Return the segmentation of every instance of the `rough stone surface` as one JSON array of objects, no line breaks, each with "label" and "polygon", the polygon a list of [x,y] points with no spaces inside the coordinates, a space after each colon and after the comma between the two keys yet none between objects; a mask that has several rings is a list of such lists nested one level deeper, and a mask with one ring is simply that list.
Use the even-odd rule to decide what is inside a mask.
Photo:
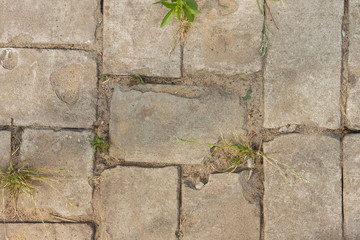
[{"label": "rough stone surface", "polygon": [[342,200],[341,177],[340,154],[340,141],[328,136],[290,134],[275,138],[275,140],[264,144],[264,150],[266,154],[280,162],[287,165],[309,180],[309,184],[288,174],[288,184],[284,179],[276,168],[265,160],[264,170],[265,174],[265,186],[264,202],[265,240],[276,239],[308,239],[325,240],[332,239],[336,240],[342,238]]},{"label": "rough stone surface", "polygon": [[95,60],[90,54],[83,52],[55,50],[15,49],[0,49],[0,83],[1,87],[0,96],[1,101],[0,110],[0,125],[10,125],[12,117],[15,125],[30,125],[35,124],[45,126],[63,127],[86,128],[90,128],[95,120],[96,111],[95,104],[96,106],[97,73]]},{"label": "rough stone surface", "polygon": [[[89,142],[93,137],[92,131],[86,131],[80,132],[63,130],[58,132],[50,130],[33,130],[25,129],[22,139],[21,150],[21,159],[27,161],[32,166],[49,170],[49,173],[61,182],[51,184],[54,188],[46,184],[41,184],[41,187],[35,189],[35,201],[38,207],[48,208],[63,215],[70,216],[92,214],[92,209],[91,203],[92,199],[92,189],[88,182],[88,178],[92,176],[92,170],[94,163],[94,153]],[[19,200],[18,204],[18,208],[27,208],[35,206],[31,199],[22,195]],[[64,169],[65,171],[56,174],[54,171]]]},{"label": "rough stone surface", "polygon": [[210,152],[209,147],[199,144],[189,144],[177,141],[174,136],[187,139],[193,137],[201,142],[216,143],[220,138],[221,132],[225,135],[231,135],[236,131],[240,133],[244,125],[246,113],[244,105],[240,105],[240,101],[238,96],[222,93],[216,90],[211,91],[205,88],[178,86],[148,85],[128,91],[119,85],[114,92],[111,105],[110,134],[110,153],[117,158],[125,158],[125,161],[166,163],[197,164],[201,163],[204,157],[208,156]]},{"label": "rough stone surface", "polygon": [[11,133],[7,131],[0,131],[0,168],[5,169],[8,167],[10,159],[11,149]]},{"label": "rough stone surface", "polygon": [[[200,190],[190,188],[185,185],[183,188],[183,199],[182,204],[183,206],[182,229],[184,236],[184,240],[213,239],[243,240],[254,239],[260,239],[260,209],[258,204],[251,204],[243,197],[243,189],[241,183],[240,175],[241,174],[230,173],[210,175],[209,182]],[[247,171],[242,173],[247,175]]]},{"label": "rough stone surface", "polygon": [[341,63],[341,31],[344,1],[332,0],[325,5],[319,1],[308,0],[296,1],[285,0],[280,2],[268,2],[269,5],[279,27],[277,31],[271,22],[267,24],[271,29],[270,45],[268,49],[267,62],[264,75],[265,80],[264,85],[264,127],[269,128],[279,127],[289,124],[306,124],[335,129],[340,127],[340,113]]},{"label": "rough stone surface", "polygon": [[344,152],[344,161],[343,170],[344,188],[343,192],[344,206],[344,226],[345,236],[347,240],[353,240],[360,239],[360,204],[359,206],[360,198],[360,147],[360,134],[350,135],[345,136],[343,144]]},{"label": "rough stone surface", "polygon": [[179,173],[177,167],[155,168],[123,167],[116,167],[116,168],[104,171],[102,174],[103,179],[100,185],[100,191],[102,207],[100,213],[102,221],[100,228],[100,239],[150,239],[165,240],[176,239],[175,233],[177,229],[178,217],[178,197],[179,181],[178,177]]},{"label": "rough stone surface", "polygon": [[349,65],[349,78],[348,91],[347,114],[347,120],[348,127],[355,129],[360,129],[360,73],[360,27],[360,0],[350,0],[349,3],[350,20],[349,39],[350,43],[349,50],[349,57],[348,61]]},{"label": "rough stone surface", "polygon": [[74,1],[70,0],[54,1],[41,1],[31,0],[16,2],[9,0],[0,0],[0,43],[31,43],[72,44],[91,43],[95,41],[95,32],[97,24],[96,15],[99,10],[99,0]]},{"label": "rough stone surface", "polygon": [[263,17],[260,13],[256,4],[253,0],[200,0],[198,3],[201,14],[196,15],[193,27],[188,34],[184,49],[184,69],[187,73],[192,74],[204,72],[211,72],[226,75],[249,73],[260,71],[261,67],[261,58],[259,50],[261,45],[263,22]]},{"label": "rough stone surface", "polygon": [[[55,239],[62,240],[88,240],[93,239],[93,232],[92,227],[86,224],[56,224],[28,223],[6,223],[5,226],[1,223],[0,232],[1,239],[14,240],[38,240],[42,239],[55,240]],[[7,239],[2,237],[7,236]]]},{"label": "rough stone surface", "polygon": [[129,75],[139,75],[169,77],[181,77],[181,51],[179,45],[175,48],[170,58],[168,56],[168,51],[172,48],[174,41],[173,35],[175,34],[177,26],[175,19],[169,24],[160,29],[160,24],[168,9],[159,4],[153,5],[147,0],[125,0],[121,1],[115,0],[104,0],[104,58],[104,72],[108,74]]}]

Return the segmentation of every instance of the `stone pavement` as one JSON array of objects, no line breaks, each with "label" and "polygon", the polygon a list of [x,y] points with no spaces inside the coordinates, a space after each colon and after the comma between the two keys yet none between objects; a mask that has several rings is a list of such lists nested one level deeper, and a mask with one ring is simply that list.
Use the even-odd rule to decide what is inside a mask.
[{"label": "stone pavement", "polygon": [[[22,161],[53,174],[59,180],[50,184],[36,183],[34,199],[20,194],[15,212],[11,201],[6,198],[0,215],[5,220],[0,229],[0,239],[118,240],[163,239],[193,240],[304,239],[360,239],[360,96],[360,0],[302,1],[268,1],[264,18],[254,0],[198,0],[200,11],[182,46],[178,45],[168,58],[178,26],[175,19],[163,29],[159,27],[167,9],[144,0],[100,0],[41,2],[33,0],[22,2],[0,0],[0,167],[6,169],[11,162]],[[256,163],[258,168],[248,181],[248,170],[225,173],[218,168],[232,153],[211,154],[211,146],[181,143],[174,138],[196,138],[199,142],[217,144],[222,136],[231,137],[236,132],[252,141],[252,146],[278,161],[284,172],[265,159]],[[94,152],[90,142],[97,134],[109,145],[109,152],[100,150]],[[309,181],[304,181],[293,176],[294,170]],[[147,84],[141,86],[134,76],[140,76]],[[260,47],[265,48],[266,54],[261,58]]]}]

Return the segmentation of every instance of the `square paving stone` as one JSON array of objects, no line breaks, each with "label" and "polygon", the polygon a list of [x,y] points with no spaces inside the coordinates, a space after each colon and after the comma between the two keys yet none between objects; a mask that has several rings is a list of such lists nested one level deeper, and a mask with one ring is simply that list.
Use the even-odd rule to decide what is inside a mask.
[{"label": "square paving stone", "polygon": [[343,144],[344,158],[343,172],[344,186],[343,192],[344,206],[344,226],[345,236],[347,240],[353,240],[360,239],[360,176],[360,133],[355,135],[349,135],[345,136]]},{"label": "square paving stone", "polygon": [[263,205],[264,209],[265,235],[265,240],[280,239],[293,239],[336,240],[342,238],[342,196],[341,175],[340,152],[340,140],[326,136],[291,134],[278,137],[270,142],[264,143],[264,150],[266,154],[281,163],[286,165],[308,179],[309,183],[301,180],[289,174],[289,169],[285,171],[288,176],[288,182],[286,182],[277,169],[266,161],[264,167],[265,179],[264,183],[265,191]]},{"label": "square paving stone", "polygon": [[44,1],[30,0],[24,1],[0,0],[0,43],[31,43],[72,44],[93,43],[95,40],[95,32],[97,24],[97,15],[99,11],[99,0],[89,0],[75,1],[71,0],[53,1]]},{"label": "square paving stone", "polygon": [[0,83],[1,87],[0,98],[2,102],[0,106],[0,125],[9,125],[13,117],[15,125],[37,125],[59,127],[90,128],[95,120],[96,116],[97,72],[95,59],[88,53],[80,51],[21,49],[0,49]]},{"label": "square paving stone", "polygon": [[174,35],[177,29],[177,19],[174,18],[171,23],[162,28],[159,28],[163,18],[169,10],[160,4],[152,5],[156,1],[142,0],[104,0],[104,42],[103,46],[104,52],[104,56],[103,60],[104,66],[104,72],[108,74],[127,75],[139,75],[169,77],[181,77],[181,50],[179,46],[176,47],[170,57],[167,56],[174,43]]},{"label": "square paving stone", "polygon": [[167,240],[176,239],[176,233],[178,222],[178,208],[179,172],[177,167],[155,168],[122,167],[117,167],[112,169],[106,170],[101,175],[103,179],[100,184],[100,197],[102,209],[99,209],[101,217],[100,235],[100,239],[129,239],[146,240],[150,239],[163,240]]},{"label": "square paving stone", "polygon": [[200,190],[193,189],[185,185],[183,188],[183,195],[182,206],[183,210],[182,223],[182,229],[184,236],[184,240],[201,240],[199,239],[216,240],[224,239],[231,240],[237,240],[260,239],[260,209],[258,204],[254,203],[249,203],[244,196],[241,181],[246,181],[246,178],[241,178],[240,175],[248,175],[248,172],[242,172],[241,174],[229,173],[210,175],[209,182]]},{"label": "square paving stone", "polygon": [[297,1],[284,0],[280,2],[268,2],[279,29],[275,28],[272,22],[266,23],[270,28],[269,44],[264,77],[264,127],[269,128],[275,128],[290,124],[306,124],[335,129],[340,127],[340,99],[341,77],[341,32],[344,1],[330,1],[325,5],[320,1],[307,0]]},{"label": "square paving stone", "polygon": [[148,85],[138,87],[128,90],[119,85],[115,88],[111,104],[110,131],[110,154],[117,158],[125,158],[125,161],[188,164],[200,164],[204,158],[210,155],[210,147],[199,144],[190,144],[178,141],[174,136],[186,139],[193,137],[201,142],[215,143],[220,139],[221,131],[225,136],[243,132],[246,114],[245,105],[240,105],[240,100],[238,96],[204,88],[181,86]]},{"label": "square paving stone", "polygon": [[8,131],[0,131],[0,168],[5,169],[8,167],[10,159],[11,149],[11,133]]},{"label": "square paving stone", "polygon": [[228,75],[257,72],[261,70],[261,58],[259,50],[261,45],[263,22],[263,17],[260,13],[256,3],[252,0],[198,0],[199,9],[202,13],[196,15],[192,29],[187,34],[184,50],[184,69],[187,73],[192,74],[204,72],[211,72],[219,74]]},{"label": "square paving stone", "polygon": [[[93,239],[93,230],[91,226],[86,224],[62,224],[58,223],[54,224],[43,223],[5,223],[0,228],[0,239],[13,240],[77,240],[89,240]],[[7,236],[7,238],[4,237]]]},{"label": "square paving stone", "polygon": [[360,66],[360,9],[360,0],[350,0],[349,3],[350,20],[349,37],[350,44],[349,49],[349,57],[348,61],[349,67],[348,97],[347,106],[347,123],[348,127],[355,129],[360,129]]},{"label": "square paving stone", "polygon": [[[34,193],[37,207],[42,208],[48,208],[64,216],[85,215],[93,213],[91,204],[92,198],[92,188],[88,182],[88,178],[92,176],[92,171],[94,164],[94,153],[89,140],[92,140],[94,135],[91,131],[84,131],[80,132],[74,131],[69,131],[35,130],[25,129],[22,137],[21,152],[21,160],[28,162],[30,166],[43,169],[48,170],[50,175],[59,180],[59,182],[49,182],[50,186],[45,183],[41,183]],[[34,206],[32,200],[25,195],[21,195],[18,204],[18,208],[30,208]],[[53,173],[58,170],[64,170],[59,173]]]}]

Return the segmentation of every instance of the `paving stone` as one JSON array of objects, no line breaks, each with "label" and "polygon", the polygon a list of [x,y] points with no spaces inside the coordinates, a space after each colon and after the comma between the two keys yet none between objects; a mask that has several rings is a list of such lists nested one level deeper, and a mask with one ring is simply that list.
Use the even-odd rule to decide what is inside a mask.
[{"label": "paving stone", "polygon": [[174,136],[187,139],[193,137],[201,142],[216,143],[220,138],[221,132],[225,135],[235,134],[236,129],[241,135],[244,125],[246,113],[245,106],[240,104],[239,97],[204,88],[181,86],[147,85],[128,90],[120,86],[115,87],[111,105],[110,130],[110,154],[117,158],[125,158],[126,161],[188,164],[200,164],[204,158],[210,154],[210,147],[199,144],[189,144],[177,141]]},{"label": "paving stone", "polygon": [[355,129],[360,129],[360,111],[359,107],[360,103],[360,80],[359,82],[360,74],[360,36],[360,0],[350,0],[349,3],[350,20],[349,37],[350,44],[349,49],[349,56],[348,60],[349,68],[348,98],[347,105],[347,123],[348,127]]},{"label": "paving stone", "polygon": [[275,128],[290,124],[306,124],[335,129],[340,127],[340,104],[341,72],[341,32],[344,1],[331,0],[325,6],[322,2],[309,0],[297,1],[284,0],[280,2],[268,2],[270,8],[280,30],[275,29],[273,23],[269,22],[267,24],[272,32],[270,39],[264,77],[264,127],[269,128]]},{"label": "paving stone", "polygon": [[84,128],[90,128],[96,119],[96,107],[97,72],[95,60],[90,54],[79,51],[47,50],[25,49],[11,49],[0,49],[0,81],[1,85],[0,98],[2,102],[0,109],[0,125],[10,125],[12,117],[15,125],[31,125],[35,124],[45,126],[63,127]]},{"label": "paving stone", "polygon": [[[244,198],[242,186],[240,182],[246,180],[246,178],[240,178],[240,174],[231,173],[219,174],[210,175],[209,182],[200,190],[193,189],[185,185],[183,188],[183,216],[182,229],[184,236],[184,240],[213,239],[243,240],[254,239],[260,239],[260,209],[258,204],[251,204]],[[241,174],[247,176],[248,172],[242,172]]]},{"label": "paving stone", "polygon": [[[46,184],[41,184],[40,187],[35,189],[35,201],[38,207],[48,208],[65,216],[84,215],[93,213],[91,204],[92,198],[92,188],[88,182],[88,178],[92,176],[92,171],[94,163],[94,154],[89,140],[93,139],[93,133],[90,131],[84,131],[80,132],[74,131],[69,131],[35,130],[25,129],[22,139],[21,150],[21,159],[28,161],[30,165],[39,168],[49,169],[54,178],[59,179],[60,182],[52,183],[53,188]],[[30,208],[34,206],[33,202],[25,194],[19,197],[18,208]],[[53,172],[60,169],[66,170],[61,173],[55,173]]]},{"label": "paving stone", "polygon": [[166,14],[168,9],[158,4],[154,5],[147,0],[125,0],[121,1],[115,0],[104,0],[104,39],[103,50],[104,48],[103,58],[104,72],[108,74],[129,75],[139,75],[169,77],[181,77],[181,50],[179,46],[175,48],[170,58],[168,56],[168,51],[172,48],[174,41],[174,37],[177,27],[175,19],[169,24],[162,28],[160,26],[162,19]]},{"label": "paving stone", "polygon": [[[56,224],[38,223],[7,223],[0,227],[0,238],[10,240],[38,240],[42,239],[55,240],[55,239],[62,240],[88,240],[93,239],[93,232],[92,227],[86,224],[62,224],[54,223]],[[8,238],[2,238],[6,236]]]},{"label": "paving stone", "polygon": [[359,204],[360,200],[360,148],[359,150],[360,142],[360,134],[350,135],[345,136],[343,143],[344,159],[343,171],[344,187],[343,191],[344,207],[344,228],[345,236],[347,240],[353,240],[360,239],[360,208]]},{"label": "paving stone", "polygon": [[11,149],[11,133],[8,131],[0,131],[0,157],[1,155],[0,162],[0,168],[5,169],[8,167],[10,159]]},{"label": "paving stone", "polygon": [[265,240],[276,239],[308,239],[325,240],[332,239],[336,240],[342,238],[342,194],[341,177],[340,154],[340,141],[328,136],[291,134],[278,137],[274,140],[264,144],[264,151],[268,155],[279,162],[287,165],[300,174],[308,179],[308,183],[288,174],[288,183],[286,182],[277,169],[266,161],[264,167],[265,179],[264,183],[265,191],[263,204],[264,208],[265,236]]},{"label": "paving stone", "polygon": [[176,233],[178,221],[178,191],[179,187],[178,180],[179,173],[177,167],[155,168],[123,167],[117,167],[109,170],[105,170],[102,174],[103,179],[100,184],[100,196],[102,207],[100,211],[101,218],[100,235],[100,239],[150,239],[165,240],[176,239]]},{"label": "paving stone", "polygon": [[74,1],[70,0],[54,1],[41,1],[31,0],[16,2],[9,0],[0,0],[0,6],[2,6],[0,10],[0,43],[33,43],[68,44],[94,43],[95,39],[95,32],[97,24],[96,15],[99,10],[99,0],[94,0]]},{"label": "paving stone", "polygon": [[186,73],[193,74],[204,72],[209,72],[226,75],[230,75],[255,72],[261,70],[261,57],[259,51],[261,45],[263,22],[263,17],[259,12],[256,2],[249,0],[198,0],[200,14],[196,15],[193,27],[189,33],[188,33],[184,49],[184,69]]}]

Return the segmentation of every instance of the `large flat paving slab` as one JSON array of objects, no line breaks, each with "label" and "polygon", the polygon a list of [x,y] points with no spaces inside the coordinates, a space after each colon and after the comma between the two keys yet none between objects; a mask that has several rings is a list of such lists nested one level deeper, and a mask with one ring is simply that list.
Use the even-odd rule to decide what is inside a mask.
[{"label": "large flat paving slab", "polygon": [[280,239],[312,239],[317,240],[338,239],[342,239],[342,188],[341,184],[340,141],[328,136],[290,134],[277,137],[272,141],[264,144],[264,150],[266,154],[293,169],[308,179],[309,183],[296,178],[288,174],[288,182],[285,181],[276,168],[266,161],[264,167],[265,179],[264,183],[265,191],[263,203],[265,227],[264,231],[265,240]]},{"label": "large flat paving slab", "polygon": [[89,240],[93,239],[93,230],[91,226],[86,224],[65,224],[57,223],[53,224],[43,223],[4,223],[0,228],[0,239],[15,240],[38,240],[42,239],[55,240]]},{"label": "large flat paving slab", "polygon": [[8,131],[0,131],[0,168],[5,169],[9,166],[10,157],[11,151],[11,133]]},{"label": "large flat paving slab", "polygon": [[177,27],[175,19],[169,24],[162,28],[160,26],[162,19],[166,14],[168,9],[158,4],[154,5],[147,0],[125,0],[121,1],[115,0],[104,0],[104,10],[103,51],[103,60],[104,72],[108,74],[125,75],[138,75],[168,77],[181,77],[181,51],[179,46],[176,47],[170,57],[168,57],[168,51],[172,48]]},{"label": "large flat paving slab", "polygon": [[[258,204],[254,203],[249,203],[244,196],[241,181],[246,181],[246,178],[241,179],[240,174],[230,173],[216,174],[210,175],[208,183],[200,190],[194,189],[184,185],[183,190],[182,209],[183,207],[182,218],[182,228],[184,240],[213,239],[241,240],[256,239],[260,239],[260,208]],[[247,171],[240,173],[248,175]]]},{"label": "large flat paving slab", "polygon": [[93,43],[95,40],[95,32],[97,24],[97,14],[99,14],[99,0],[94,0],[74,1],[70,0],[54,1],[38,1],[34,0],[22,1],[0,0],[0,43],[14,43],[18,44],[29,43],[68,44],[76,44]]},{"label": "large flat paving slab", "polygon": [[96,118],[97,72],[95,59],[90,54],[80,51],[48,50],[24,49],[9,49],[2,48],[0,51],[0,82],[1,86],[0,97],[2,103],[0,109],[0,125],[10,125],[12,117],[15,125],[37,125],[59,127],[90,128]]},{"label": "large flat paving slab", "polygon": [[110,154],[117,158],[125,158],[125,161],[188,164],[200,164],[204,158],[210,155],[210,147],[199,144],[189,144],[177,141],[174,136],[186,139],[193,137],[201,142],[215,143],[220,140],[221,132],[225,135],[230,135],[236,132],[243,133],[246,114],[245,106],[241,104],[238,96],[204,88],[183,86],[147,85],[128,90],[119,85],[115,88],[111,103],[110,132]]},{"label": "large flat paving slab", "polygon": [[347,240],[353,240],[360,239],[360,176],[360,134],[346,135],[343,142],[344,159],[343,170],[343,178],[344,184],[343,188],[344,210],[344,230],[345,236]]},{"label": "large flat paving slab", "polygon": [[342,41],[341,36],[343,9],[344,1],[331,1],[325,5],[318,1],[306,0],[293,2],[288,0],[277,2],[268,2],[279,28],[277,31],[271,22],[266,23],[272,32],[270,36],[267,59],[264,76],[264,128],[274,128],[284,126],[288,124],[305,124],[334,129],[340,128],[340,99],[341,77],[341,47]]},{"label": "large flat paving slab", "polygon": [[360,18],[360,0],[350,0],[349,3],[350,23],[349,34],[349,39],[350,43],[349,48],[349,56],[348,60],[349,68],[348,94],[347,109],[347,124],[349,128],[356,129],[360,129],[360,78],[360,64],[359,60],[360,56]]},{"label": "large flat paving slab", "polygon": [[261,68],[261,58],[259,50],[261,45],[263,22],[264,18],[259,12],[257,5],[251,0],[198,0],[199,9],[202,13],[196,15],[194,23],[191,29],[187,35],[184,50],[184,69],[186,73],[191,74],[211,72],[218,74],[229,75],[258,72]]},{"label": "large flat paving slab", "polygon": [[102,209],[99,209],[101,218],[100,233],[100,239],[139,239],[175,240],[178,221],[178,208],[179,172],[177,167],[155,168],[123,167],[117,167],[112,169],[106,170],[101,175],[103,179],[100,185],[100,197]]},{"label": "large flat paving slab", "polygon": [[[37,130],[25,129],[22,137],[21,152],[21,160],[25,161],[31,166],[46,170],[49,175],[58,180],[58,182],[48,182],[51,186],[45,183],[41,183],[39,187],[35,189],[35,202],[38,208],[47,208],[64,216],[88,215],[92,214],[92,188],[88,182],[88,178],[92,176],[92,171],[94,164],[94,153],[89,141],[93,139],[93,133],[90,131],[84,131],[80,132],[63,130],[57,132],[50,130]],[[31,199],[25,195],[21,195],[18,202],[18,208],[33,208],[34,204]],[[58,170],[62,170],[58,173],[53,173]]]}]

